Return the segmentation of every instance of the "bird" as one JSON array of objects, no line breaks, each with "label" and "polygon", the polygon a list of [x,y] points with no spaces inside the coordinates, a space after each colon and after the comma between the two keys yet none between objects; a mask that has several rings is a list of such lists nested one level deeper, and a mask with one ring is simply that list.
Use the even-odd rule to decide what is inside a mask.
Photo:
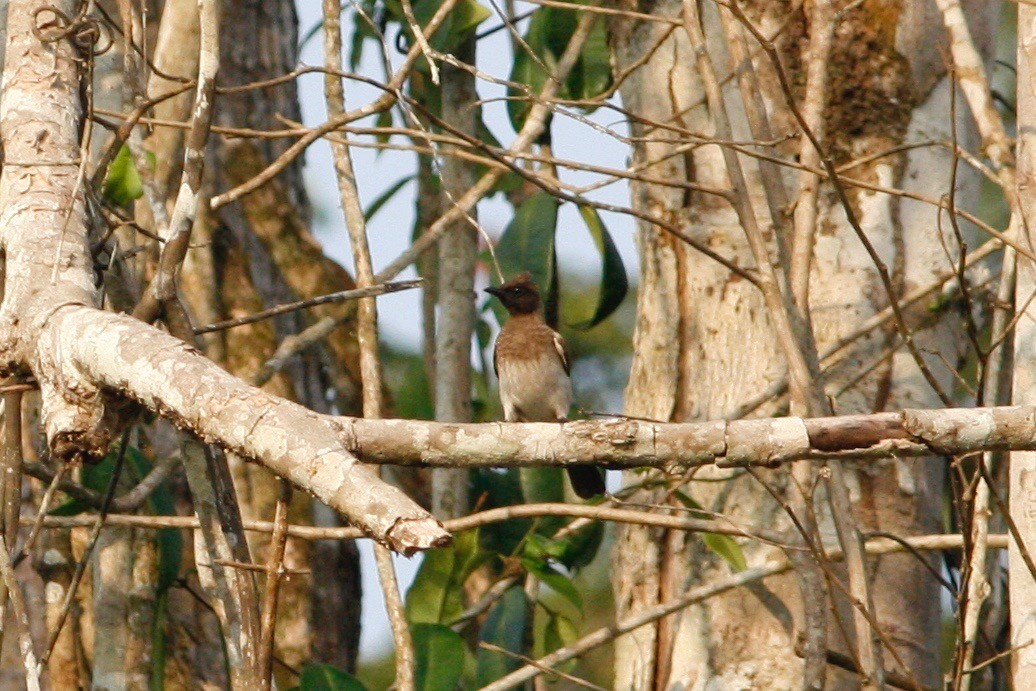
[{"label": "bird", "polygon": [[[524,272],[499,286],[486,288],[486,292],[498,298],[510,315],[502,326],[494,346],[493,359],[494,369],[499,381],[499,392],[506,422],[566,422],[573,397],[568,353],[563,337],[545,322],[539,291],[529,272]],[[567,467],[569,479],[577,495],[584,500],[606,492],[603,478],[598,467],[581,465]]]}]

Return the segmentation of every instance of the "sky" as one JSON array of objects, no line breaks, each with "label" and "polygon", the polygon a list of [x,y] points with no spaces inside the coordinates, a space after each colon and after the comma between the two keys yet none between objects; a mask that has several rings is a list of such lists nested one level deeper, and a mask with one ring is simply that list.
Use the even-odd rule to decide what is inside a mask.
[{"label": "sky", "polygon": [[[325,140],[312,145],[306,155],[305,180],[315,213],[315,231],[328,254],[352,271],[352,256],[333,173],[330,148]],[[555,117],[552,133],[555,156],[616,168],[626,168],[629,149],[625,143],[566,117]],[[414,188],[411,184],[380,211],[367,228],[376,273],[409,245],[414,219]],[[416,167],[414,153],[353,148],[352,153],[360,194],[365,206]],[[364,575],[364,595],[360,658],[380,655],[391,647],[391,636],[373,561],[371,542],[359,541]],[[561,207],[557,248],[562,277],[575,273],[593,278],[599,276],[599,258],[573,204],[566,204]],[[407,291],[378,298],[379,324],[383,341],[416,351],[420,348],[420,299],[418,291]],[[506,31],[499,31],[479,43],[478,68],[505,79],[510,70],[511,44]],[[633,236],[634,224],[630,217],[603,211],[601,215],[624,259],[631,285],[637,278],[637,260]],[[313,125],[325,121],[322,75],[304,75],[299,82],[300,96],[305,124]],[[478,205],[478,219],[491,238],[497,238],[511,219],[511,206],[498,200],[486,200]],[[515,137],[501,102],[484,105],[484,121],[504,146]],[[347,108],[354,108],[379,96],[381,92],[361,83],[345,82]],[[628,206],[628,189],[622,181],[587,195],[595,200]],[[320,21],[320,3],[302,0],[297,5],[302,36]],[[396,558],[401,588],[405,591],[414,577],[420,559]],[[323,45],[318,35],[305,46],[300,58],[305,65],[323,64]],[[359,72],[379,75],[376,43],[368,42]],[[599,110],[589,117],[595,122],[625,132],[625,126],[615,111]],[[597,179],[594,175],[562,170],[562,179],[573,184],[588,184]],[[502,97],[504,88],[482,82],[477,86],[482,99]],[[343,15],[344,44],[348,52],[352,19],[350,10]],[[501,24],[496,15],[480,26],[481,31]],[[517,2],[516,13],[520,15],[535,6]],[[416,277],[412,268],[399,278]],[[392,59],[398,63],[402,56],[395,54]],[[483,285],[488,277],[479,277]]]}]

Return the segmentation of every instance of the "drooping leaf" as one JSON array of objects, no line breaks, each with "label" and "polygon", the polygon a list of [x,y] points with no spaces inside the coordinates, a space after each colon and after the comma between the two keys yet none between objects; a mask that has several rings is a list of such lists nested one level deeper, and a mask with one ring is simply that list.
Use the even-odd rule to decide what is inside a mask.
[{"label": "drooping leaf", "polygon": [[387,203],[404,187],[415,179],[415,176],[411,175],[402,178],[395,183],[373,200],[369,206],[364,211],[365,220],[369,222],[381,209]]},{"label": "drooping leaf", "polygon": [[346,672],[327,664],[311,664],[304,668],[300,677],[298,691],[366,691],[366,687],[357,679]]},{"label": "drooping leaf", "polygon": [[[512,86],[508,87],[507,98],[507,109],[510,122],[516,132],[520,131],[524,124],[531,106],[532,101],[542,90],[547,78],[547,74],[537,61],[523,49],[515,58],[509,78],[510,83],[522,85],[527,88],[522,89]],[[543,12],[542,8],[534,16],[534,20]]]},{"label": "drooping leaf", "polygon": [[737,572],[747,570],[747,562],[741,547],[734,538],[728,535],[716,533],[704,532],[701,535],[703,541],[710,550],[727,561],[733,571]]},{"label": "drooping leaf", "polygon": [[[607,40],[607,30],[604,21],[597,21],[591,30],[581,52],[580,57],[567,82],[569,97],[580,100],[588,100],[603,94],[611,87],[613,79],[609,48]],[[585,107],[582,109],[588,112],[594,109]]]},{"label": "drooping leaf", "polygon": [[589,564],[597,554],[603,541],[605,533],[605,524],[601,521],[595,521],[571,533],[561,540],[557,540],[563,547],[556,559],[569,570],[577,570]]},{"label": "drooping leaf", "polygon": [[[556,612],[550,612],[543,630],[542,650],[538,650],[537,654],[547,655],[578,640],[578,629],[573,621],[568,617]],[[575,660],[572,660],[570,666],[574,666]]]},{"label": "drooping leaf", "polygon": [[103,186],[103,194],[106,199],[117,206],[124,206],[143,196],[144,191],[142,181],[134,163],[132,155],[128,146],[124,144],[111,162]]},{"label": "drooping leaf", "polygon": [[594,327],[613,313],[621,304],[628,292],[628,280],[621,256],[597,211],[592,207],[581,205],[579,211],[593,239],[601,258],[601,280],[598,301],[593,315],[588,319],[572,324],[574,328],[585,330]]},{"label": "drooping leaf", "polygon": [[[700,532],[701,539],[708,549],[725,560],[735,572],[747,570],[747,562],[740,544],[731,536],[718,533]],[[673,494],[682,504],[691,510],[696,517],[709,518],[710,516],[698,502],[684,492],[677,491]]]},{"label": "drooping leaf", "polygon": [[[523,202],[497,243],[496,255],[506,280],[523,271],[529,271],[539,287],[545,303],[550,299],[548,288],[552,283],[552,275],[555,269],[555,232],[559,201],[548,193],[540,191],[535,193]],[[505,313],[498,300],[492,300],[493,309],[502,324]]]},{"label": "drooping leaf", "polygon": [[571,579],[567,576],[557,571],[544,561],[523,555],[521,562],[524,568],[553,590],[570,602],[581,612],[583,611],[583,602],[580,594]]},{"label": "drooping leaf", "polygon": [[464,582],[473,570],[489,556],[479,549],[478,530],[472,530],[456,535],[452,546],[425,551],[424,560],[406,597],[406,611],[408,619],[415,623],[449,623],[464,610]]},{"label": "drooping leaf", "polygon": [[[578,24],[578,10],[556,7],[542,7],[533,15],[524,39],[528,49],[522,48],[515,57],[509,80],[524,87],[508,87],[508,114],[515,131],[519,131],[524,124],[530,109],[530,100],[541,93],[548,74],[555,74],[558,62],[568,46]],[[596,21],[577,60],[558,93],[560,97],[584,100],[592,99],[606,92],[613,82],[606,28],[603,21]],[[595,107],[582,107],[587,113]]]},{"label": "drooping leaf", "polygon": [[455,691],[463,673],[465,660],[465,646],[462,638],[450,628],[441,624],[422,623],[411,626],[416,660],[416,687],[422,691]]},{"label": "drooping leaf", "polygon": [[[472,496],[476,501],[480,501],[486,509],[513,505],[523,503],[518,469],[510,468],[505,470],[487,469],[479,469],[473,473],[473,489]],[[485,525],[480,530],[481,547],[485,550],[503,556],[513,555],[534,523],[531,519],[520,519]]]},{"label": "drooping leaf", "polygon": [[[481,630],[479,640],[487,642],[514,653],[522,653],[526,629],[529,619],[529,602],[522,587],[516,586],[508,590],[490,612]],[[479,687],[501,678],[521,666],[521,662],[518,658],[497,652],[479,648],[477,655],[477,665],[476,680]]]}]

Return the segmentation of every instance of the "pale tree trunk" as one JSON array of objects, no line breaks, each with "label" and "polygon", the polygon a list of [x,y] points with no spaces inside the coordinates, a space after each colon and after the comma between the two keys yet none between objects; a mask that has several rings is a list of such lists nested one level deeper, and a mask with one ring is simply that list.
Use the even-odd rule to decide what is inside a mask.
[{"label": "pale tree trunk", "polygon": [[[785,364],[758,288],[655,226],[640,227],[641,282],[627,413],[674,422],[728,417],[785,377]],[[829,105],[816,133],[836,165],[877,154],[907,141],[949,138],[949,85],[939,47],[945,45],[944,29],[934,6],[864,3],[839,20],[827,68],[830,72]],[[803,682],[803,661],[790,653],[805,625],[794,575],[715,598],[616,641],[617,688],[795,688]],[[649,139],[634,146],[634,161],[653,177],[727,190],[727,175],[719,146],[690,146],[714,130],[686,33],[667,24],[619,20],[611,23],[619,70],[644,60],[621,88],[624,106],[641,118],[633,133]],[[810,318],[820,354],[890,302],[888,293],[829,182],[822,180],[817,197],[809,289]],[[887,268],[897,292],[926,285],[951,266],[943,247],[957,248],[945,214],[940,225],[934,206],[848,186],[848,198],[861,227]],[[939,683],[939,587],[912,557],[895,556],[869,562],[875,609],[894,654],[885,653],[885,667],[902,672],[899,658],[922,683]],[[614,566],[617,613],[621,619],[727,571],[727,564],[698,540],[629,526],[620,530]],[[889,460],[862,473],[847,467],[850,491],[861,532],[879,530],[904,535],[939,532],[943,469],[940,463]],[[824,379],[836,414],[940,404],[908,352],[901,348],[889,362],[878,362],[896,334],[891,328],[865,338]],[[754,267],[745,236],[729,203],[715,194],[633,183],[633,206],[676,225],[741,267]],[[792,535],[790,521],[755,478],[733,470],[700,471],[694,479],[730,479],[722,483],[693,482],[682,488],[704,506],[744,525],[777,525]],[[951,158],[946,148],[930,147],[865,161],[844,173],[867,184],[911,190],[938,199],[933,187],[947,188]],[[812,27],[802,8],[780,3],[758,3],[744,8],[753,25],[775,42],[800,109]],[[750,34],[745,33],[775,139],[792,138],[769,152],[787,158],[799,150],[800,131],[786,103],[774,66]],[[914,338],[939,385],[951,392],[963,342],[945,317]],[[715,3],[700,3],[710,53],[721,79],[733,69]],[[742,154],[756,216],[765,229],[774,228],[756,161]],[[996,8],[974,2],[966,7],[979,48],[988,49]],[[736,79],[723,86],[737,141],[751,140]],[[960,170],[956,205],[970,209],[977,193],[976,178]],[[821,488],[814,499],[825,544],[836,543]],[[681,17],[681,3],[665,0],[635,7],[663,17]],[[809,196],[798,197],[798,173],[785,168],[784,184],[792,203],[809,204]],[[762,562],[776,548],[743,544],[749,565]],[[788,490],[786,473],[759,474],[779,492]],[[846,650],[845,637],[832,622],[826,646]],[[957,105],[960,144],[968,146],[965,106]],[[855,683],[855,677],[828,669],[828,684]],[[837,614],[851,627],[852,610],[841,599]],[[782,407],[769,402],[755,414],[781,414]],[[643,495],[647,501],[668,502],[664,490]],[[846,384],[871,367],[870,374],[843,392]],[[771,233],[771,262],[781,257]],[[726,27],[744,30],[736,19]]]},{"label": "pale tree trunk", "polygon": [[[1011,675],[1014,689],[1031,688],[1036,682],[1036,650],[1028,642],[1036,638],[1036,580],[1030,567],[1036,537],[1036,452],[1015,452],[1010,455],[1009,480],[1010,512],[1023,543],[1012,540],[1009,546],[1009,593],[1011,628],[1009,644],[1020,648],[1013,658]],[[1023,221],[1021,241],[1026,248],[1036,247],[1036,233],[1032,226],[1036,213],[1036,197],[1032,194],[1036,180],[1036,140],[1033,130],[1036,114],[1036,8],[1020,4],[1018,11],[1018,84],[1017,92],[1018,132],[1016,159],[1018,163],[1017,188]],[[1014,373],[1013,390],[1015,403],[1026,404],[1036,400],[1036,375],[1031,364],[1036,356],[1036,324],[1032,318],[1033,307],[1025,303],[1036,290],[1036,261],[1019,256],[1017,266],[1017,305],[1026,310],[1026,318],[1019,320],[1015,336],[1015,360],[1019,364]]]}]

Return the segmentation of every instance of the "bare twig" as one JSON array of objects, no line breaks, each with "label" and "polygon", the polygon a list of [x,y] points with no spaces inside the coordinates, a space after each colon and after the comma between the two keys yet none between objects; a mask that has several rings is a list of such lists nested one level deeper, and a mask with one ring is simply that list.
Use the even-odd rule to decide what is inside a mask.
[{"label": "bare twig", "polygon": [[[22,656],[26,674],[26,683],[29,691],[39,691],[41,687],[40,678],[40,669],[45,660],[38,664],[32,638],[26,603],[12,566],[6,540],[0,534],[0,575],[9,594],[19,631],[19,651]],[[0,623],[0,630],[4,627]]]},{"label": "bare twig", "polygon": [[[340,197],[350,238],[356,269],[356,281],[359,288],[371,287],[375,282],[364,217],[348,145],[343,142],[331,142]],[[416,687],[415,673],[416,655],[399,588],[391,553],[384,545],[375,545],[377,567],[395,644],[396,687],[408,691]],[[381,418],[383,410],[381,367],[378,351],[377,305],[372,297],[358,301],[357,323],[364,418],[372,419]],[[325,63],[330,70],[340,70],[342,47],[339,0],[324,0]],[[345,111],[345,98],[341,78],[329,72],[324,81],[326,106],[331,119],[341,118]],[[419,46],[424,51],[430,50],[427,41],[414,20],[412,8],[408,15]],[[435,75],[437,69],[429,57],[430,67]],[[409,8],[409,0],[404,0],[404,5]]]},{"label": "bare twig", "polygon": [[200,327],[193,329],[196,335],[223,330],[257,322],[279,315],[320,305],[337,303],[417,288],[423,282],[419,279],[414,280],[401,281],[342,291],[278,306],[244,317],[224,321]]},{"label": "bare twig", "polygon": [[262,688],[271,688],[278,603],[281,579],[284,571],[284,562],[285,548],[288,536],[287,522],[292,493],[291,485],[284,480],[280,480],[280,493],[276,505],[273,530],[269,546],[269,554],[265,568],[266,580],[263,598],[261,628],[261,637],[258,647],[259,658],[258,667]]}]

